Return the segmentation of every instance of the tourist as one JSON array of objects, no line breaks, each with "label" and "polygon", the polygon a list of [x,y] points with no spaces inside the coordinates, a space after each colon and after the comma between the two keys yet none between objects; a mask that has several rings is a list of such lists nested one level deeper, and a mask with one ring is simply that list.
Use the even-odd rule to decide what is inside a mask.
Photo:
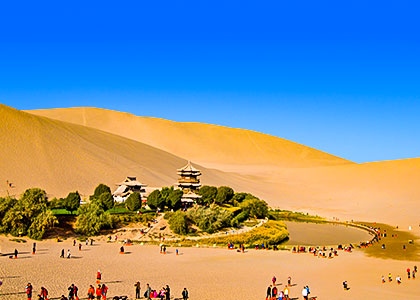
[{"label": "tourist", "polygon": [[76,244],[76,240],[74,240],[73,243],[73,248]]},{"label": "tourist", "polygon": [[146,293],[145,291],[144,297],[149,300],[151,299],[151,295],[152,291],[150,286],[149,285],[148,283],[146,287]]},{"label": "tourist", "polygon": [[99,284],[100,284],[101,278],[101,273],[99,269],[97,272],[96,280],[97,278],[96,283]]},{"label": "tourist", "polygon": [[88,246],[89,242],[87,238],[85,241],[86,246]]},{"label": "tourist", "polygon": [[166,285],[165,292],[166,300],[170,300],[170,289],[168,285]]},{"label": "tourist", "polygon": [[189,298],[189,294],[186,288],[184,288],[182,292],[182,296],[183,300],[187,300]]},{"label": "tourist", "polygon": [[75,300],[79,300],[78,293],[78,287],[77,286],[73,284],[74,296]]},{"label": "tourist", "polygon": [[166,246],[164,246],[163,249],[163,254],[166,254]]},{"label": "tourist", "polygon": [[399,286],[400,283],[401,285],[401,278],[402,277],[398,276],[397,275],[396,280]]},{"label": "tourist", "polygon": [[385,278],[386,277],[382,276],[382,283],[385,283]]},{"label": "tourist", "polygon": [[414,266],[414,270],[417,274],[417,266]]},{"label": "tourist", "polygon": [[392,282],[392,277],[390,272],[388,275],[388,281],[391,282]]},{"label": "tourist", "polygon": [[68,249],[67,254],[67,259],[70,259],[71,258],[71,254],[70,249]]},{"label": "tourist", "polygon": [[98,284],[97,288],[96,289],[96,293],[95,291],[96,295],[96,299],[99,300],[101,299],[102,295],[102,290],[101,285]]},{"label": "tourist", "polygon": [[288,280],[288,285],[290,288],[291,284],[291,278],[289,275]]},{"label": "tourist", "polygon": [[68,291],[69,291],[68,295],[68,299],[70,300],[74,300],[74,284],[72,284],[72,285],[68,287]]},{"label": "tourist", "polygon": [[121,246],[120,250],[120,254],[124,254],[124,250],[125,251],[123,246]]},{"label": "tourist", "polygon": [[407,268],[407,271],[406,269],[408,278],[409,280],[410,278],[411,271],[410,268]]},{"label": "tourist", "polygon": [[347,281],[345,281],[344,280],[343,285],[344,290],[349,290]]},{"label": "tourist", "polygon": [[163,286],[159,292],[159,294],[160,300],[164,300],[165,296],[165,289]]},{"label": "tourist", "polygon": [[80,242],[78,247],[79,251],[81,251],[82,245]]},{"label": "tourist", "polygon": [[272,299],[277,299],[277,295],[278,291],[276,286],[273,286],[272,291]]},{"label": "tourist", "polygon": [[90,300],[94,299],[94,295],[95,291],[93,286],[91,284],[88,290],[88,299]]},{"label": "tourist", "polygon": [[32,254],[35,254],[36,250],[36,243],[35,242],[33,243]]},{"label": "tourist", "polygon": [[25,288],[26,296],[27,294],[27,299],[30,300],[32,299],[32,292],[33,288],[31,284],[32,283],[28,283]]},{"label": "tourist", "polygon": [[284,292],[284,298],[285,300],[289,300],[289,288],[286,286],[283,292]]},{"label": "tourist", "polygon": [[272,279],[273,285],[274,287],[276,284],[276,278],[274,275]]},{"label": "tourist", "polygon": [[14,257],[16,260],[18,255],[18,251],[16,248],[14,251]]},{"label": "tourist", "polygon": [[45,287],[41,287],[41,294],[40,294],[43,300],[48,300],[48,291]]},{"label": "tourist", "polygon": [[415,279],[416,274],[414,270],[412,272],[412,278]]},{"label": "tourist", "polygon": [[310,291],[309,286],[306,286],[307,294],[309,300]]},{"label": "tourist", "polygon": [[64,257],[65,252],[63,248],[61,251],[60,258],[64,258]]},{"label": "tourist", "polygon": [[302,295],[304,300],[308,300],[308,292],[305,286],[302,290]]},{"label": "tourist", "polygon": [[106,300],[107,290],[108,292],[108,287],[104,284],[103,283],[101,289],[102,295],[102,299],[105,300]]},{"label": "tourist", "polygon": [[139,299],[141,298],[140,294],[141,290],[141,285],[139,281],[137,282],[136,282],[134,286],[135,286],[135,292],[136,294],[135,299]]},{"label": "tourist", "polygon": [[271,285],[267,288],[266,299],[266,300],[270,300],[271,295],[271,291],[272,287]]},{"label": "tourist", "polygon": [[279,294],[279,298],[277,299],[282,300],[284,299],[284,295],[283,291],[280,291]]}]

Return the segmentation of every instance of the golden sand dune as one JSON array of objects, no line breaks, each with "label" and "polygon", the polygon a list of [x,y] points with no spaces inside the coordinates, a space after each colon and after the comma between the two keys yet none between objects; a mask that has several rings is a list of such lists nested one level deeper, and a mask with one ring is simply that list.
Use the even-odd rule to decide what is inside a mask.
[{"label": "golden sand dune", "polygon": [[301,167],[324,166],[352,163],[346,160],[309,147],[276,137],[248,130],[198,123],[189,123],[175,122],[162,119],[146,117],[139,117],[131,114],[96,108],[64,108],[60,109],[34,110],[29,112],[35,114],[95,128],[141,142],[210,167],[223,165],[227,167],[231,165],[263,165],[287,167]]},{"label": "golden sand dune", "polygon": [[[0,193],[4,195],[6,191],[6,180],[12,182],[15,188],[8,190],[13,194],[19,194],[25,189],[31,187],[40,187],[55,196],[62,196],[70,191],[78,190],[84,195],[91,193],[96,185],[102,182],[114,187],[114,183],[121,181],[126,176],[135,176],[150,186],[163,186],[175,184],[177,178],[176,169],[186,164],[186,160],[145,144],[91,128],[32,115],[0,104],[0,134],[1,138],[0,157]],[[214,185],[229,184],[238,189],[244,189],[249,187],[248,180],[240,176],[200,167],[203,171],[205,180]]]}]

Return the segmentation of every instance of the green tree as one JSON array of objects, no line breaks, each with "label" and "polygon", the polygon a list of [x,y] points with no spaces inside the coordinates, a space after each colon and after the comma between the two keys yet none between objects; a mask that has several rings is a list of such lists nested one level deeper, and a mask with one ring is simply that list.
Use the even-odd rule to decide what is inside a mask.
[{"label": "green tree", "polygon": [[174,210],[178,210],[182,205],[181,199],[183,195],[183,191],[178,189],[179,190],[172,190],[168,197],[166,201],[168,207],[174,209]]},{"label": "green tree", "polygon": [[266,202],[265,201],[254,198],[255,199],[249,199],[240,204],[240,206],[244,212],[246,212],[251,216],[253,216],[257,218],[264,218],[268,216],[268,206]]},{"label": "green tree", "polygon": [[249,193],[239,192],[240,193],[235,193],[232,199],[231,198],[231,203],[236,206],[237,206],[245,200],[250,199],[259,199],[253,195]]},{"label": "green tree", "polygon": [[53,227],[58,224],[58,220],[57,219],[53,214],[51,210],[47,210],[43,211],[35,217],[30,226],[28,229],[28,236],[34,239],[41,240],[44,235],[47,229]]},{"label": "green tree", "polygon": [[80,195],[77,190],[76,192],[70,192],[66,198],[64,199],[63,203],[64,208],[71,213],[73,213],[73,211],[75,211],[80,207],[80,203],[81,199]]},{"label": "green tree", "polygon": [[137,192],[134,192],[129,196],[125,202],[125,205],[128,210],[132,211],[136,211],[140,209],[142,205],[141,195]]},{"label": "green tree", "polygon": [[231,188],[226,186],[222,186],[217,189],[217,193],[215,198],[215,202],[218,204],[222,204],[227,203],[231,200],[234,195],[234,190]]},{"label": "green tree", "polygon": [[91,197],[94,198],[100,198],[98,197],[104,193],[108,193],[111,194],[111,188],[106,185],[101,183],[95,188],[94,193]]},{"label": "green tree", "polygon": [[165,205],[165,200],[162,196],[161,192],[158,190],[154,190],[147,198],[147,204],[148,204],[150,208],[154,209],[159,208],[163,209]]},{"label": "green tree", "polygon": [[210,204],[214,203],[217,193],[217,188],[213,186],[209,186],[205,185],[198,190],[198,194],[202,196],[200,200],[199,199],[200,203],[205,204]]},{"label": "green tree", "polygon": [[173,213],[168,222],[171,230],[175,233],[178,234],[184,234],[182,235],[188,234],[189,229],[188,228],[188,220],[185,212],[180,211],[176,211],[178,212]]},{"label": "green tree", "polygon": [[94,198],[92,202],[96,204],[104,210],[106,211],[114,207],[114,200],[112,194],[108,192],[103,192],[98,198]]},{"label": "green tree", "polygon": [[89,236],[95,235],[99,233],[103,229],[109,228],[113,228],[113,220],[109,212],[105,212],[100,206],[95,203],[91,203],[86,205],[81,206],[78,210],[78,217],[76,223],[76,232]]}]

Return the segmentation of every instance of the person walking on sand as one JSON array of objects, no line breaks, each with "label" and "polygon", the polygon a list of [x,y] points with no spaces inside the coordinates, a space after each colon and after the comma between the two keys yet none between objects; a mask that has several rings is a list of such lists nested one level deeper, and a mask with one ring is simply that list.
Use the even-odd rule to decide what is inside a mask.
[{"label": "person walking on sand", "polygon": [[68,299],[70,300],[74,300],[74,284],[73,284],[69,286],[68,289],[69,293],[68,294]]},{"label": "person walking on sand", "polygon": [[36,243],[35,242],[33,243],[32,254],[34,255],[36,251]]},{"label": "person walking on sand", "polygon": [[101,285],[98,285],[96,289],[95,295],[96,293],[96,298],[97,300],[101,300],[102,294],[102,290]]},{"label": "person walking on sand", "polygon": [[79,251],[81,251],[82,245],[80,242],[78,247]]},{"label": "person walking on sand", "polygon": [[97,278],[96,283],[99,284],[100,284],[101,278],[101,273],[99,269],[97,272],[96,280]]},{"label": "person walking on sand", "polygon": [[89,300],[93,300],[94,298],[95,290],[93,286],[91,284],[88,290],[88,298]]},{"label": "person walking on sand", "polygon": [[277,296],[278,290],[276,286],[273,286],[272,291],[272,299],[275,300],[277,299]]},{"label": "person walking on sand", "polygon": [[41,292],[40,294],[43,300],[48,300],[48,290],[46,288],[42,287],[41,288]]},{"label": "person walking on sand", "polygon": [[267,289],[266,296],[266,300],[270,300],[271,296],[271,292],[272,286],[270,285]]},{"label": "person walking on sand", "polygon": [[150,286],[148,285],[150,284],[147,284],[146,289],[146,291],[144,295],[146,299],[150,300],[151,299],[151,295],[152,291]]},{"label": "person walking on sand", "polygon": [[67,254],[67,259],[70,259],[71,258],[71,254],[70,249],[68,249]]},{"label": "person walking on sand", "polygon": [[32,283],[28,283],[25,288],[25,292],[27,297],[27,300],[31,300],[32,298],[32,292],[33,288],[31,284]]},{"label": "person walking on sand", "polygon": [[65,252],[63,248],[61,251],[60,258],[64,258],[64,257]]},{"label": "person walking on sand", "polygon": [[78,293],[78,287],[77,286],[73,284],[74,295],[74,299],[77,300],[79,300]]},{"label": "person walking on sand", "polygon": [[272,279],[273,287],[276,285],[276,278],[274,275]]},{"label": "person walking on sand", "polygon": [[102,289],[102,299],[105,300],[106,300],[106,299],[108,288],[105,284],[102,284],[101,291]]},{"label": "person walking on sand", "polygon": [[283,292],[284,294],[284,298],[285,300],[289,300],[290,299],[289,296],[289,288],[286,286]]},{"label": "person walking on sand", "polygon": [[397,275],[396,280],[399,286],[401,283],[401,278],[402,277],[398,276]]},{"label": "person walking on sand", "polygon": [[16,260],[18,255],[18,251],[16,248],[14,251],[14,257]]},{"label": "person walking on sand", "polygon": [[189,294],[187,289],[185,287],[182,292],[182,296],[183,300],[187,300],[189,298]]},{"label": "person walking on sand", "polygon": [[302,295],[304,300],[308,300],[308,292],[305,286],[302,290]]},{"label": "person walking on sand", "polygon": [[391,282],[392,282],[392,277],[390,272],[388,275],[388,281]]},{"label": "person walking on sand", "polygon": [[137,282],[136,282],[134,286],[135,286],[135,292],[136,294],[135,299],[139,299],[141,298],[140,294],[141,296],[141,285],[139,281]]},{"label": "person walking on sand", "polygon": [[291,278],[289,275],[288,280],[288,285],[290,288],[291,284]]},{"label": "person walking on sand", "polygon": [[170,287],[167,285],[166,284],[165,293],[166,300],[170,300]]}]

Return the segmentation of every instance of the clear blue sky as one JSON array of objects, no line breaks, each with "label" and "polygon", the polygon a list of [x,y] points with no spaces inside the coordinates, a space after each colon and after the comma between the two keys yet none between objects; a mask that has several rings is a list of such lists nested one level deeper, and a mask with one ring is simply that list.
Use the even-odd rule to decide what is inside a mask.
[{"label": "clear blue sky", "polygon": [[0,102],[19,109],[83,106],[93,106],[180,121],[197,121],[255,130],[285,138],[358,162],[420,157],[420,8],[416,1],[332,1],[131,1],[68,1],[40,2],[12,1],[16,4],[0,4]]}]

